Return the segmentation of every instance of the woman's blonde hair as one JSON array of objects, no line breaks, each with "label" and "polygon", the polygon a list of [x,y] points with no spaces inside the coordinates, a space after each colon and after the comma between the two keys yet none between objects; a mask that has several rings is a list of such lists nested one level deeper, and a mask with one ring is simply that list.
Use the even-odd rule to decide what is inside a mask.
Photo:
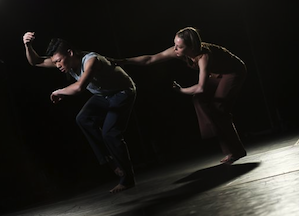
[{"label": "woman's blonde hair", "polygon": [[201,51],[201,42],[202,44],[201,38],[199,34],[199,30],[193,27],[187,27],[178,31],[176,34],[178,37],[184,40],[185,45],[193,50],[195,51],[193,52],[200,53]]}]

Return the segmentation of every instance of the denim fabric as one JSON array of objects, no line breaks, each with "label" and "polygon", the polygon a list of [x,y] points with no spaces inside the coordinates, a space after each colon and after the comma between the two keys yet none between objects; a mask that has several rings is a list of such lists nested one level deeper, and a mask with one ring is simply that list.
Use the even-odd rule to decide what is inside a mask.
[{"label": "denim fabric", "polygon": [[126,128],[136,96],[136,92],[135,89],[126,90],[120,91],[114,94],[105,96],[93,95],[86,103],[78,114],[76,118],[77,123],[86,137],[92,148],[100,164],[104,164],[112,160],[116,166],[125,171],[126,175],[132,175],[133,173],[128,149],[123,137],[123,133]]}]

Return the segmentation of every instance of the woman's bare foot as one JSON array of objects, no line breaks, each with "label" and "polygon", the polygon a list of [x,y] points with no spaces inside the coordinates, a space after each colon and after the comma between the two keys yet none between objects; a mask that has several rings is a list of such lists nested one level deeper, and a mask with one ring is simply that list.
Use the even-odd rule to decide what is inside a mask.
[{"label": "woman's bare foot", "polygon": [[230,164],[234,163],[236,161],[241,158],[246,156],[246,153],[242,154],[238,154],[234,155],[235,154],[230,154],[226,156],[220,161],[221,163]]}]

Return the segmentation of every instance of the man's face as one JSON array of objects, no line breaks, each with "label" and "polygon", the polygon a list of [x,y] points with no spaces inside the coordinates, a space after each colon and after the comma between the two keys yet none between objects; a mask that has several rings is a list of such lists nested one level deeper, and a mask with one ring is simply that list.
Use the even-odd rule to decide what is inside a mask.
[{"label": "man's face", "polygon": [[55,53],[51,58],[52,61],[55,65],[61,72],[66,73],[70,71],[71,69],[71,55],[69,51],[67,54]]}]

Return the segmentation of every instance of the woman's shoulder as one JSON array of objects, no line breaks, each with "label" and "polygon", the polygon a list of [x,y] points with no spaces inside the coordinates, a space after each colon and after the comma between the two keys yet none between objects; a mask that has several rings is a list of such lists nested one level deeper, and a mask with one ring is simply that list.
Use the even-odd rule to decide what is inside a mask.
[{"label": "woman's shoulder", "polygon": [[201,50],[200,54],[202,55],[203,54],[207,54],[211,53],[211,49],[210,48],[212,44],[204,42],[202,42],[201,45]]},{"label": "woman's shoulder", "polygon": [[203,52],[206,51],[206,52],[210,52],[210,53],[218,51],[225,52],[229,52],[229,50],[228,50],[223,46],[212,43],[208,43],[204,42],[202,44],[202,48]]}]

